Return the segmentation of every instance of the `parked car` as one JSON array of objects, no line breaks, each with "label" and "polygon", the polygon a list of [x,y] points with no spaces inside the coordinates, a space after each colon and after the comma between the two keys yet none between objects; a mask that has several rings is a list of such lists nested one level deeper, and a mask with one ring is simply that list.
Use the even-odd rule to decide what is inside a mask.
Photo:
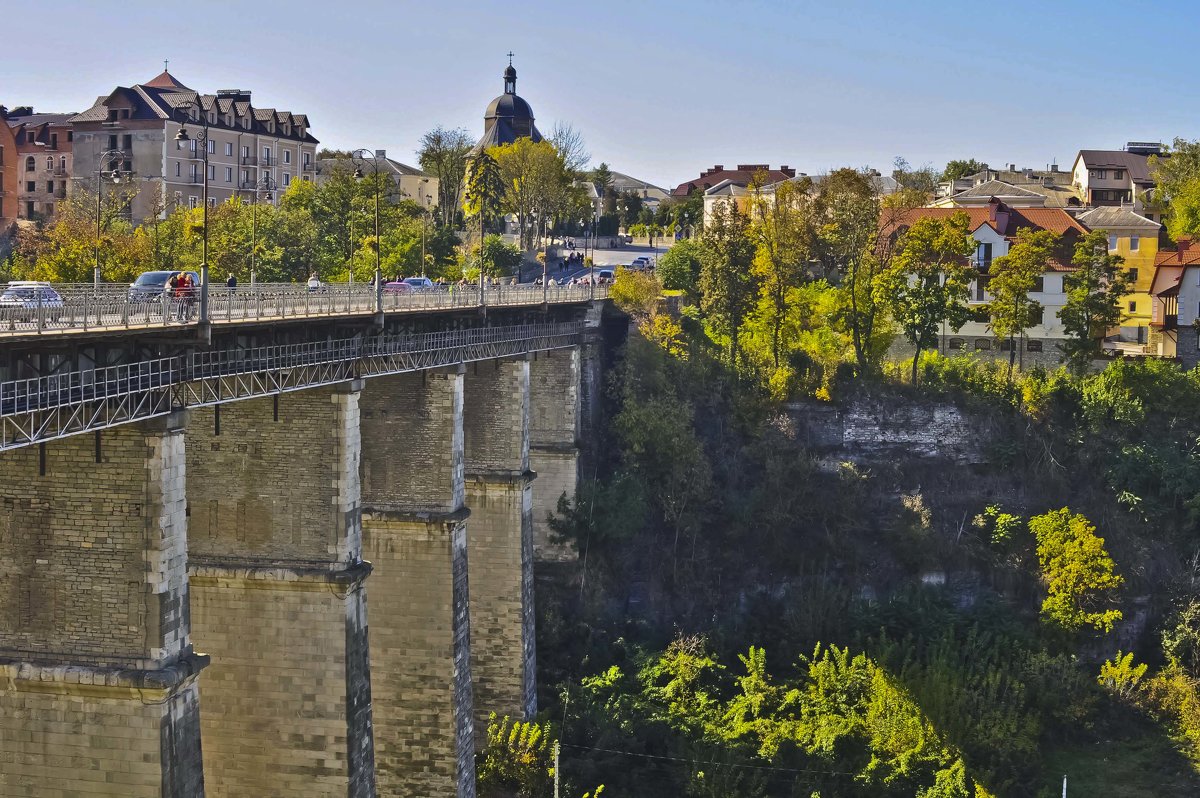
[{"label": "parked car", "polygon": [[604,284],[613,282],[614,276],[614,272],[609,269],[602,269],[597,272],[596,279],[597,284]]},{"label": "parked car", "polygon": [[61,318],[64,305],[62,298],[49,283],[32,281],[10,281],[0,296],[0,320],[11,321],[37,321],[39,308],[44,318],[55,322]]},{"label": "parked car", "polygon": [[[134,302],[143,302],[156,300],[161,298],[168,279],[173,275],[184,274],[178,271],[151,271],[140,274],[130,286],[129,291],[129,301]],[[198,288],[200,284],[200,276],[195,272],[187,272],[191,277],[194,286]]]},{"label": "parked car", "polygon": [[646,256],[639,256],[633,260],[629,267],[633,271],[642,271],[651,268],[651,259]]},{"label": "parked car", "polygon": [[421,277],[412,277],[404,278],[403,282],[417,289],[431,289],[435,287],[435,285],[431,279],[422,275]]}]

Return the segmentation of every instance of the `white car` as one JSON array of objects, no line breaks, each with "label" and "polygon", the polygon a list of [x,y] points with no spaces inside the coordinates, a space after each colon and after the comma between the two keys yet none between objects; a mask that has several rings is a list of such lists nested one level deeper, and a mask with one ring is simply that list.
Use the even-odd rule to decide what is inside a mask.
[{"label": "white car", "polygon": [[421,276],[423,277],[410,277],[404,278],[403,282],[417,289],[428,289],[436,286],[430,278]]},{"label": "white car", "polygon": [[629,267],[633,271],[640,271],[651,268],[651,259],[646,256],[639,256],[633,260]]}]

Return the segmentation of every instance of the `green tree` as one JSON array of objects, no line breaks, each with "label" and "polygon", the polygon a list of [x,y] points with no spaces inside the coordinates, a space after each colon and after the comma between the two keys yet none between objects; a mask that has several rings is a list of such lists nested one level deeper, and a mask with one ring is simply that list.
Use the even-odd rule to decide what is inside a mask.
[{"label": "green tree", "polygon": [[952,160],[947,163],[941,175],[941,180],[946,181],[950,181],[969,176],[984,170],[986,164],[980,162],[972,158],[973,159],[964,159]]},{"label": "green tree", "polygon": [[753,262],[753,268],[765,299],[771,336],[771,350],[773,367],[778,370],[781,364],[782,332],[789,310],[789,297],[791,292],[805,282],[808,276],[808,267],[814,256],[814,217],[811,198],[812,181],[806,177],[798,181],[786,181],[776,186],[772,196],[766,197],[757,188],[752,199],[753,228],[757,244],[757,252]]},{"label": "green tree", "polygon": [[595,186],[601,201],[601,213],[607,215],[616,213],[616,193],[613,188],[614,178],[611,170],[606,162],[602,162],[590,172],[590,180]]},{"label": "green tree", "polygon": [[968,318],[969,283],[976,276],[967,259],[975,248],[967,214],[959,212],[946,219],[922,218],[915,220],[905,234],[899,252],[878,279],[877,299],[887,306],[893,318],[915,350],[912,362],[912,382],[916,383],[919,357],[922,350],[938,345],[940,327],[945,323],[957,331]]},{"label": "green tree", "polygon": [[685,239],[675,243],[659,260],[656,272],[666,290],[681,290],[695,296],[698,288],[704,254],[703,246],[699,240]]},{"label": "green tree", "polygon": [[718,333],[729,338],[729,363],[736,374],[739,357],[739,335],[743,322],[753,303],[756,292],[756,280],[751,268],[755,247],[750,235],[749,219],[733,202],[717,202],[711,220],[704,230],[703,241],[705,248],[701,274],[701,307],[708,315]]},{"label": "green tree", "polygon": [[[880,241],[881,206],[869,174],[845,167],[830,173],[819,185],[814,210],[818,225],[814,242],[817,257],[828,280],[840,275],[847,299],[847,320],[859,373],[866,374],[875,364],[877,322],[881,312],[874,287],[886,257],[891,252],[890,241]],[[885,209],[889,221],[898,211]]]},{"label": "green tree", "polygon": [[1029,296],[1037,287],[1037,282],[1049,268],[1062,239],[1051,231],[1026,229],[1018,230],[1017,237],[1007,254],[994,261],[987,287],[993,298],[988,308],[993,332],[997,337],[1009,340],[1009,379],[1011,380],[1017,348],[1016,339],[1037,322],[1042,305]]},{"label": "green tree", "polygon": [[422,136],[417,152],[418,162],[423,170],[438,178],[438,213],[439,223],[444,226],[452,226],[460,202],[469,154],[473,145],[473,140],[464,128],[448,129],[439,125]]},{"label": "green tree", "polygon": [[1082,514],[1073,514],[1067,507],[1030,518],[1029,527],[1037,542],[1037,555],[1048,594],[1042,605],[1041,614],[1046,621],[1065,630],[1072,631],[1086,626],[1107,632],[1123,617],[1120,610],[1110,606],[1115,592],[1123,583],[1123,578],[1115,572],[1115,563],[1104,547],[1104,540],[1095,534],[1095,527]]},{"label": "green tree", "polygon": [[538,238],[546,233],[549,223],[570,204],[571,177],[562,157],[549,141],[535,142],[526,136],[510,144],[489,148],[489,153],[496,161],[504,190],[501,209],[516,216],[522,248],[528,251],[536,246]]},{"label": "green tree", "polygon": [[1059,313],[1064,329],[1069,337],[1062,347],[1071,366],[1079,373],[1083,373],[1093,359],[1102,354],[1102,342],[1109,329],[1119,325],[1122,318],[1121,301],[1133,282],[1131,272],[1122,268],[1124,258],[1109,252],[1107,231],[1095,230],[1076,241],[1072,262],[1077,268],[1063,277],[1066,301]]},{"label": "green tree", "polygon": [[554,736],[549,723],[516,721],[492,713],[489,718],[485,743],[477,756],[476,769],[476,781],[480,798],[545,798],[551,794],[554,783]]},{"label": "green tree", "polygon": [[[480,253],[484,255],[482,246],[487,225],[499,216],[504,193],[504,189],[498,165],[489,152],[483,150],[470,160],[466,175],[463,205],[464,214],[469,218],[474,218],[480,229]],[[485,269],[482,260],[480,269],[481,279]]]}]

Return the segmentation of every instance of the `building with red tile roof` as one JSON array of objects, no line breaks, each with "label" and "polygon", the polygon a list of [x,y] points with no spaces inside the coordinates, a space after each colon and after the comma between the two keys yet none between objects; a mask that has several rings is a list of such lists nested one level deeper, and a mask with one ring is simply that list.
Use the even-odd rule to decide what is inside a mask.
[{"label": "building with red tile roof", "polygon": [[768,175],[764,185],[776,183],[796,176],[796,170],[786,165],[772,170],[768,164],[740,164],[734,169],[727,169],[722,165],[717,165],[701,173],[699,177],[680,184],[672,190],[671,197],[685,197],[696,192],[703,192],[725,181],[741,187],[749,185],[757,173],[764,172]]}]

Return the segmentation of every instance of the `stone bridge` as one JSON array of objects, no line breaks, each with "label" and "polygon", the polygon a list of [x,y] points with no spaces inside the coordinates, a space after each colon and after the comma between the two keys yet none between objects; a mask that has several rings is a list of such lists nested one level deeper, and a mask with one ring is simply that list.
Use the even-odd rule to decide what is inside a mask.
[{"label": "stone bridge", "polygon": [[536,710],[533,572],[535,550],[554,557],[545,520],[561,494],[573,495],[597,402],[605,301],[593,289],[495,297],[486,307],[439,299],[402,307],[309,306],[304,313],[232,313],[207,325],[164,319],[145,324],[93,301],[80,320],[20,319],[0,332],[0,796],[166,798],[277,796],[474,796],[474,743],[490,711],[528,719]]}]

